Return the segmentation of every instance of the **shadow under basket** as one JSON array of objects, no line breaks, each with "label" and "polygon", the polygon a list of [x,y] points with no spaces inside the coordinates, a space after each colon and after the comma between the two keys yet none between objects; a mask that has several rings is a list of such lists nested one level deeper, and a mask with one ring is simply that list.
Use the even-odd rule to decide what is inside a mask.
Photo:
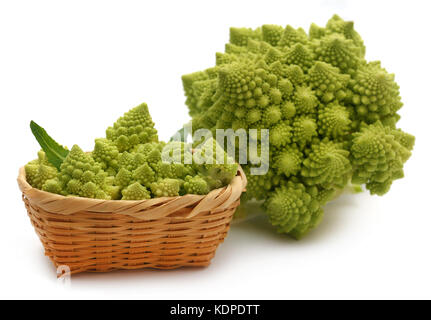
[{"label": "shadow under basket", "polygon": [[247,182],[245,175],[240,166],[237,175],[228,186],[214,190],[206,195],[189,195],[174,197],[166,197],[135,201],[123,200],[102,200],[77,197],[67,197],[42,191],[31,187],[26,180],[24,167],[19,170],[18,182],[26,208],[32,224],[45,249],[45,253],[57,267],[68,268],[71,274],[83,272],[104,272],[121,269],[139,269],[143,268],[172,269],[187,266],[208,266],[215,254],[217,247],[226,237],[234,213],[240,202],[240,197],[246,186]]}]

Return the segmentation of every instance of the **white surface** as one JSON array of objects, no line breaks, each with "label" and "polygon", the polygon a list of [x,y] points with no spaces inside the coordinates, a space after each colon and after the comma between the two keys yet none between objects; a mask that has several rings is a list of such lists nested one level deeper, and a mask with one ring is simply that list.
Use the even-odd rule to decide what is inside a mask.
[{"label": "white surface", "polygon": [[[3,1],[0,5],[0,92],[2,157],[0,240],[0,298],[182,298],[431,298],[431,230],[430,190],[430,88],[429,1],[222,1],[77,1],[71,2],[47,1]],[[143,101],[148,103],[161,138],[166,139],[188,119],[180,75],[213,66],[215,52],[223,50],[230,26],[254,27],[267,23],[308,27],[311,21],[323,26],[334,12],[354,21],[367,46],[367,59],[381,59],[385,68],[396,74],[405,105],[399,126],[418,137],[413,156],[405,167],[406,179],[394,183],[391,192],[382,198],[362,195],[346,195],[327,206],[325,219],[319,228],[299,242],[278,235],[263,221],[254,220],[234,227],[209,268],[195,270],[118,272],[107,274],[84,274],[73,278],[70,288],[57,283],[54,269],[46,257],[26,215],[15,180],[19,167],[34,157],[38,148],[27,126],[31,118],[45,127],[62,143],[70,146],[76,143],[87,149],[92,148],[93,138],[104,134],[104,128],[124,112]]]}]

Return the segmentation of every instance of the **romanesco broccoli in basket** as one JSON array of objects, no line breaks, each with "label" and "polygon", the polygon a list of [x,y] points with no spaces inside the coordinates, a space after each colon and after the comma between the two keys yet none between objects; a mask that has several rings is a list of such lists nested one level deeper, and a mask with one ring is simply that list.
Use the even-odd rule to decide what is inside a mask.
[{"label": "romanesco broccoli in basket", "polygon": [[393,181],[403,177],[403,165],[410,156],[414,143],[414,136],[397,129],[396,125],[400,117],[397,113],[402,106],[398,85],[394,80],[394,75],[387,72],[378,61],[366,61],[364,43],[352,24],[334,15],[323,28],[312,24],[307,34],[302,28],[296,29],[290,26],[264,25],[258,29],[230,28],[230,41],[225,47],[225,53],[216,53],[216,67],[182,76],[186,100],[194,129],[269,129],[269,171],[264,175],[252,175],[250,169],[254,166],[250,162],[243,166],[248,178],[246,198],[262,200],[270,221],[279,231],[300,238],[317,225],[322,220],[323,206],[350,183],[364,185],[372,194],[383,195],[388,191]]},{"label": "romanesco broccoli in basket", "polygon": [[223,164],[213,163],[197,164],[193,162],[178,161],[173,163],[163,161],[162,154],[180,151],[183,160],[187,157],[193,159],[192,149],[187,147],[184,142],[171,142],[167,144],[158,140],[157,133],[151,118],[147,105],[144,103],[130,110],[117,120],[114,125],[106,130],[106,137],[95,139],[94,151],[87,153],[83,151],[78,145],[74,145],[69,151],[58,144],[47,135],[46,131],[32,121],[31,126],[32,130],[44,151],[38,152],[38,159],[31,161],[25,166],[26,178],[30,185],[41,190],[66,196],[75,196],[99,199],[116,200],[142,200],[154,197],[170,197],[191,194],[205,195],[213,189],[223,187],[230,183],[233,178],[237,173],[238,165],[227,163]]}]

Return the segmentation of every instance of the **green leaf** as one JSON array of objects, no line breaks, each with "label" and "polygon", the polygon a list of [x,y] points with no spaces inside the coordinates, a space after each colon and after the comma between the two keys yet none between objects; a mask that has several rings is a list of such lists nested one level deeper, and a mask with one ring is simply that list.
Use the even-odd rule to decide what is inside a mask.
[{"label": "green leaf", "polygon": [[45,130],[33,121],[30,121],[30,127],[32,132],[42,149],[44,151],[49,162],[53,165],[59,170],[62,163],[68,155],[69,151],[52,139]]}]

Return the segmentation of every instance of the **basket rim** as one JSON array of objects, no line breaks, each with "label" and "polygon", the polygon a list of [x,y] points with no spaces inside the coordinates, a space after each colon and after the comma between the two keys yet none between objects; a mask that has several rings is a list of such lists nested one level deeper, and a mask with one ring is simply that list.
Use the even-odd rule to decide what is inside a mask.
[{"label": "basket rim", "polygon": [[245,189],[247,184],[247,178],[239,163],[237,174],[232,180],[229,185],[211,191],[206,195],[187,194],[182,196],[153,198],[142,200],[111,200],[95,199],[72,196],[65,196],[47,192],[33,187],[27,182],[26,177],[25,168],[23,165],[19,170],[17,181],[22,194],[34,205],[36,205],[49,212],[58,214],[69,215],[75,213],[84,211],[98,213],[119,213],[146,220],[151,220],[165,217],[169,217],[172,212],[184,207],[193,207],[192,212],[185,216],[180,216],[177,218],[191,218],[204,211],[227,208],[237,200]]}]

